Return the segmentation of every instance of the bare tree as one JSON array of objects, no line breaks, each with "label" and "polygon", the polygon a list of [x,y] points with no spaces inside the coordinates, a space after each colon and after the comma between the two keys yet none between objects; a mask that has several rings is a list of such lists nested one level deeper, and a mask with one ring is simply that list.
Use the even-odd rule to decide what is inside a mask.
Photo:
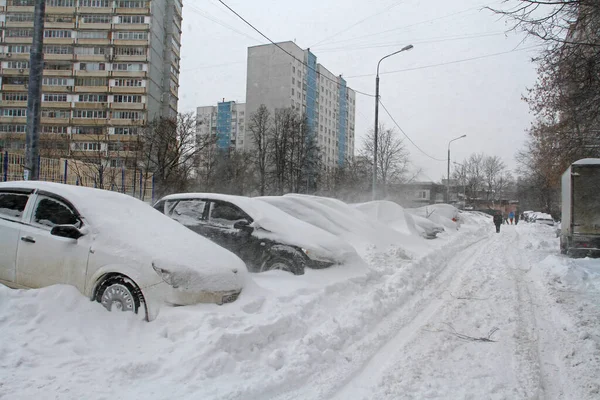
[{"label": "bare tree", "polygon": [[[406,182],[409,163],[409,153],[403,141],[394,129],[387,129],[384,125],[380,125],[377,141],[378,145],[377,164],[377,178],[382,187],[384,192],[384,196],[387,195],[388,184],[394,184]],[[363,141],[363,145],[361,151],[361,155],[371,162],[371,166],[373,162],[374,132],[370,131]]]},{"label": "bare tree", "polygon": [[271,127],[271,116],[269,111],[265,105],[261,105],[257,111],[250,116],[248,123],[248,127],[247,131],[250,135],[250,140],[254,147],[251,158],[259,177],[259,192],[262,197],[266,194],[267,176],[269,165],[269,160],[268,156],[269,152]]}]

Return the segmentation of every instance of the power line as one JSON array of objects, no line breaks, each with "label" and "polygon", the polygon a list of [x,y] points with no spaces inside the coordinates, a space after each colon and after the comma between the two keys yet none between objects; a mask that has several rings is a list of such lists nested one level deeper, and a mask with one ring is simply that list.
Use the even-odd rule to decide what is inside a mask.
[{"label": "power line", "polygon": [[505,36],[506,32],[489,32],[491,33],[486,33],[467,35],[458,35],[434,38],[418,41],[406,40],[401,43],[397,42],[380,43],[369,45],[359,46],[361,45],[355,46],[349,45],[344,47],[328,48],[319,50],[320,53],[335,52],[353,50],[365,50],[379,48],[402,46],[404,43],[408,42],[415,45],[418,44],[439,43],[443,42],[461,40],[474,39],[486,37],[501,36]]},{"label": "power line", "polygon": [[428,157],[436,161],[441,161],[445,162],[448,160],[444,159],[439,159],[432,156],[427,153],[418,146],[406,133],[399,125],[381,101],[379,99],[379,103],[400,131],[417,149],[422,153]]},{"label": "power line", "polygon": [[354,27],[366,21],[367,20],[379,15],[380,15],[385,12],[388,11],[397,6],[405,0],[401,0],[389,6],[383,10],[379,12],[369,16],[352,24],[346,28],[343,29],[331,35],[311,46],[311,47],[315,47],[324,42],[325,42],[334,37],[349,30]]},{"label": "power line", "polygon": [[[489,54],[470,58],[456,60],[448,62],[441,63],[428,65],[418,67],[382,72],[381,71],[380,75],[411,71],[430,68],[448,65],[464,62],[487,58],[521,51],[525,51],[540,47],[542,45],[537,45],[528,47],[525,48],[515,49],[503,52]],[[368,77],[375,76],[375,74],[364,74],[360,75],[356,75],[347,77],[348,79],[353,78]]]},{"label": "power line", "polygon": [[[330,81],[339,87],[340,86],[339,82],[319,73],[316,69],[307,64],[304,60],[300,60],[292,54],[276,43],[264,34],[257,28],[245,19],[222,0],[217,0],[239,18],[271,43],[287,54],[295,60],[299,62],[303,65],[312,70],[320,77]],[[373,95],[365,93],[352,89],[357,93],[372,97],[376,97]]]},{"label": "power line", "polygon": [[200,9],[190,4],[187,4],[186,8],[188,8],[192,11],[201,16],[219,25],[232,31],[248,38],[256,42],[261,42],[253,37],[230,26],[224,22],[204,12]]}]

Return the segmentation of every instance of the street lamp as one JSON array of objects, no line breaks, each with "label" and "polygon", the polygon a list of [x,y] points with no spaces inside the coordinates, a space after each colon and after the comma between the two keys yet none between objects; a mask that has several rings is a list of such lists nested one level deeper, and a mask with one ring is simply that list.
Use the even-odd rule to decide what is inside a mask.
[{"label": "street lamp", "polygon": [[449,194],[450,186],[450,145],[452,142],[466,137],[467,135],[466,134],[459,137],[453,139],[449,141],[448,145],[448,149],[447,170],[447,197],[446,202],[449,203],[450,201],[450,192]]},{"label": "street lamp", "polygon": [[409,50],[413,48],[413,45],[408,45],[397,51],[387,55],[380,59],[377,65],[376,83],[375,106],[375,119],[374,138],[373,165],[372,200],[376,200],[376,194],[377,172],[377,160],[378,138],[378,116],[379,94],[379,71],[380,63],[385,59],[401,52]]}]

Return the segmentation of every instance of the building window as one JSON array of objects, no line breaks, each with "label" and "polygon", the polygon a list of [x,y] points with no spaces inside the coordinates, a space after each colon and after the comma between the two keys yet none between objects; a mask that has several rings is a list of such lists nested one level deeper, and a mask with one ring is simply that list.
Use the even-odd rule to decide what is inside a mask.
[{"label": "building window", "polygon": [[143,16],[138,16],[135,15],[131,16],[119,16],[118,19],[119,23],[130,24],[144,24],[145,22],[145,17]]},{"label": "building window", "polygon": [[116,33],[116,39],[123,40],[147,40],[148,38],[148,34],[147,32],[125,31],[121,31]]},{"label": "building window", "polygon": [[43,65],[44,70],[54,70],[71,71],[72,69],[72,64],[70,63],[62,63],[44,62],[44,67]]},{"label": "building window", "polygon": [[109,48],[105,47],[75,47],[75,54],[80,55],[103,55],[108,54],[110,53]]},{"label": "building window", "polygon": [[41,127],[41,131],[42,133],[55,134],[67,134],[68,132],[68,127],[66,126],[43,125],[42,125]]},{"label": "building window", "polygon": [[10,29],[6,30],[6,36],[9,37],[32,37],[33,35],[33,30],[31,29],[26,28],[23,28],[19,29]]},{"label": "building window", "polygon": [[114,130],[114,134],[117,135],[136,135],[137,131],[137,127],[115,127]]},{"label": "building window", "polygon": [[148,2],[145,0],[117,0],[117,7],[120,8],[145,8],[148,6]]},{"label": "building window", "polygon": [[54,77],[44,77],[42,81],[43,86],[44,85],[51,86],[66,86],[71,85],[70,80],[66,78]]},{"label": "building window", "polygon": [[73,114],[74,119],[75,118],[92,119],[105,119],[107,116],[107,112],[102,110],[75,110]]},{"label": "building window", "polygon": [[4,125],[0,125],[0,132],[5,133],[26,133],[26,125],[10,125],[6,124]]},{"label": "building window", "polygon": [[105,8],[112,7],[112,0],[79,0],[79,7]]},{"label": "building window", "polygon": [[146,54],[146,48],[144,47],[116,47],[115,50],[115,55],[122,56],[145,56]]},{"label": "building window", "polygon": [[27,61],[10,61],[6,63],[6,65],[5,69],[25,69],[29,68],[29,62]]},{"label": "building window", "polygon": [[138,95],[114,95],[114,102],[117,103],[141,103],[142,101],[142,96]]},{"label": "building window", "polygon": [[46,7],[74,7],[75,5],[75,0],[46,0]]},{"label": "building window", "polygon": [[108,39],[109,32],[107,31],[79,31],[78,34],[78,39]]},{"label": "building window", "polygon": [[80,17],[80,21],[84,23],[112,23],[112,17],[111,15],[91,14],[89,15],[81,15]]},{"label": "building window", "polygon": [[104,63],[80,63],[79,68],[80,70],[95,71],[105,71],[106,69],[106,64]]},{"label": "building window", "polygon": [[116,79],[114,83],[114,86],[121,87],[142,87],[143,85],[143,80],[141,79]]},{"label": "building window", "polygon": [[141,120],[145,117],[143,112],[133,111],[114,111],[112,115],[113,120],[114,119],[118,119],[137,120]]},{"label": "building window", "polygon": [[103,151],[104,147],[102,143],[94,142],[77,142],[72,145],[73,150],[86,151]]},{"label": "building window", "polygon": [[42,99],[45,102],[67,102],[67,95],[63,94],[43,94]]},{"label": "building window", "polygon": [[44,46],[44,53],[47,54],[73,54],[73,47],[71,46],[45,45],[47,46]]},{"label": "building window", "polygon": [[41,112],[41,116],[47,118],[70,118],[70,111],[64,110],[54,110],[50,109],[50,110],[46,109],[42,109]]},{"label": "building window", "polygon": [[76,82],[77,86],[107,86],[108,82],[108,78],[92,77],[88,77],[84,78],[77,78]]},{"label": "building window", "polygon": [[0,115],[6,117],[26,117],[27,115],[27,110],[24,108],[2,108],[4,109],[0,109]]},{"label": "building window", "polygon": [[19,93],[6,92],[2,93],[2,100],[5,101],[27,101],[28,97],[28,93]]},{"label": "building window", "polygon": [[70,30],[44,30],[44,38],[71,38],[72,36],[72,31]]},{"label": "building window", "polygon": [[6,17],[6,21],[9,22],[32,22],[33,20],[33,13],[21,13],[17,14],[7,14]]},{"label": "building window", "polygon": [[28,45],[10,45],[6,47],[6,48],[7,53],[29,53],[30,51],[30,46]]},{"label": "building window", "polygon": [[140,64],[122,63],[117,63],[113,64],[112,69],[114,71],[135,71],[135,72],[139,71],[143,71],[143,64],[139,63]]},{"label": "building window", "polygon": [[80,94],[79,97],[78,101],[81,102],[92,103],[103,102],[107,102],[108,100],[108,96],[104,94]]},{"label": "building window", "polygon": [[102,127],[92,126],[86,126],[84,127],[73,127],[72,129],[72,133],[75,134],[98,135],[103,135],[104,133],[103,129]]}]

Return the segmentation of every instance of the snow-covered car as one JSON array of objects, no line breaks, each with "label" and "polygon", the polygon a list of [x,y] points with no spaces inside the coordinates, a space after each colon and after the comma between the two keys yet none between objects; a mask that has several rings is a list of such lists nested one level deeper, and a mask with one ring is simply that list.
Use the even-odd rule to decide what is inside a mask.
[{"label": "snow-covered car", "polygon": [[538,224],[543,224],[551,226],[554,226],[555,223],[551,215],[543,213],[537,213],[535,217],[535,218],[534,222]]},{"label": "snow-covered car", "polygon": [[203,302],[226,303],[236,299],[242,288],[245,265],[237,256],[190,231],[141,201],[126,195],[103,190],[54,183],[29,181],[0,183],[0,282],[12,288],[38,288],[55,284],[71,284],[86,296],[101,303],[109,310],[120,310],[144,313],[148,320],[154,319],[161,304],[188,305]]},{"label": "snow-covered car", "polygon": [[172,194],[159,200],[153,207],[197,233],[230,250],[244,260],[252,272],[262,272],[275,269],[287,271],[297,275],[303,274],[305,267],[319,269],[355,260],[360,258],[351,246],[328,232],[287,214],[275,207],[255,198],[209,193]]}]

